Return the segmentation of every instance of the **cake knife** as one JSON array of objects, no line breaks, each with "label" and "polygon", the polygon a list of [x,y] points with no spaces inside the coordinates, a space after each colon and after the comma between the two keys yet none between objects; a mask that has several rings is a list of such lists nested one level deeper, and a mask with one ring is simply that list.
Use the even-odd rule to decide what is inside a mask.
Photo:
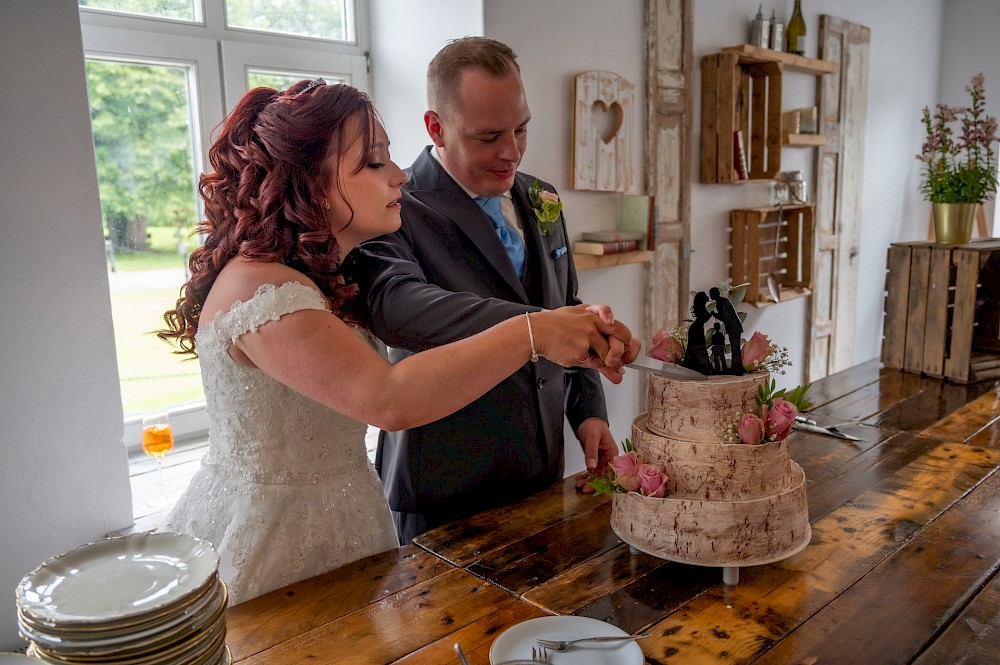
[{"label": "cake knife", "polygon": [[685,379],[699,381],[706,380],[708,376],[697,371],[672,363],[664,363],[662,367],[652,367],[636,363],[629,363],[626,367],[661,376],[678,379]]},{"label": "cake knife", "polygon": [[793,425],[794,429],[814,433],[835,437],[850,441],[861,441],[858,437],[840,431],[835,427],[826,427],[816,424],[816,422],[799,416]]}]

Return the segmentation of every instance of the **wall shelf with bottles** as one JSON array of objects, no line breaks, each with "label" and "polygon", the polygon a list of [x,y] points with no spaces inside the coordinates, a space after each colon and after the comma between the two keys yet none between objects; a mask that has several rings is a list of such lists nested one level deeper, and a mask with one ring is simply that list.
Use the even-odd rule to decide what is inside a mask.
[{"label": "wall shelf with bottles", "polygon": [[781,104],[783,72],[787,70],[820,76],[835,72],[838,64],[746,44],[723,48],[720,52],[702,57],[702,148],[701,181],[705,183],[731,183],[773,180],[780,170],[781,147],[815,147],[825,144],[825,138],[816,134],[782,133]]}]

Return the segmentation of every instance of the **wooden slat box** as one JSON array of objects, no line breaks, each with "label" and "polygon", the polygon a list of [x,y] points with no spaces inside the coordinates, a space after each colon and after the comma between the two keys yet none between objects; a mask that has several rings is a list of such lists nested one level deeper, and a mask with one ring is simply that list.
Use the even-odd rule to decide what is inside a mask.
[{"label": "wooden slat box", "polygon": [[702,159],[701,180],[705,183],[731,183],[741,181],[734,164],[734,144],[736,132],[742,132],[747,164],[747,180],[773,179],[780,169],[782,64],[774,61],[762,62],[748,55],[734,52],[723,52],[706,56],[702,60]]},{"label": "wooden slat box", "polygon": [[747,304],[757,307],[773,304],[767,285],[767,276],[772,273],[780,286],[780,301],[811,294],[814,229],[814,205],[789,205],[787,206],[732,210],[731,215],[730,280],[732,284],[749,283],[745,300]]},{"label": "wooden slat box", "polygon": [[1000,239],[984,239],[961,245],[949,245],[926,242],[897,243],[888,250],[884,325],[881,360],[885,366],[965,383],[1000,377]]}]

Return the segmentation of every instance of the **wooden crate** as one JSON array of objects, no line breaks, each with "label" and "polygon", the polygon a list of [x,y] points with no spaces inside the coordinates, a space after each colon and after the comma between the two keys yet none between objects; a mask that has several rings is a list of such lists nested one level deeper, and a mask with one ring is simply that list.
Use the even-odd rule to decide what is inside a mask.
[{"label": "wooden crate", "polygon": [[[760,61],[746,54],[734,52],[724,52],[705,56],[702,60],[702,153],[701,180],[705,183],[731,183],[746,180],[773,179],[780,169],[781,133],[781,97],[782,63],[775,61]],[[734,153],[736,132],[742,132],[747,165],[747,179],[740,178],[735,166]]]},{"label": "wooden crate", "polygon": [[961,245],[948,245],[925,242],[896,243],[888,250],[885,290],[884,326],[881,359],[885,366],[964,383],[1000,377],[1000,239],[984,239]]},{"label": "wooden crate", "polygon": [[756,307],[775,303],[768,290],[767,276],[773,273],[780,287],[779,298],[783,301],[811,294],[814,232],[813,226],[814,205],[790,205],[790,206],[732,210],[731,215],[730,280],[732,284],[749,283],[745,302]]}]

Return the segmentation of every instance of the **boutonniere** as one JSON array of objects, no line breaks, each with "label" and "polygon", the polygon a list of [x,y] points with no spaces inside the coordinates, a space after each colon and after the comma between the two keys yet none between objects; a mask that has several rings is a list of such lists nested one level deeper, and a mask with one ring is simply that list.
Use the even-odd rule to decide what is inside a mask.
[{"label": "boutonniere", "polygon": [[541,233],[546,236],[550,234],[554,225],[558,219],[563,207],[557,194],[542,189],[537,179],[529,190],[529,200]]}]

